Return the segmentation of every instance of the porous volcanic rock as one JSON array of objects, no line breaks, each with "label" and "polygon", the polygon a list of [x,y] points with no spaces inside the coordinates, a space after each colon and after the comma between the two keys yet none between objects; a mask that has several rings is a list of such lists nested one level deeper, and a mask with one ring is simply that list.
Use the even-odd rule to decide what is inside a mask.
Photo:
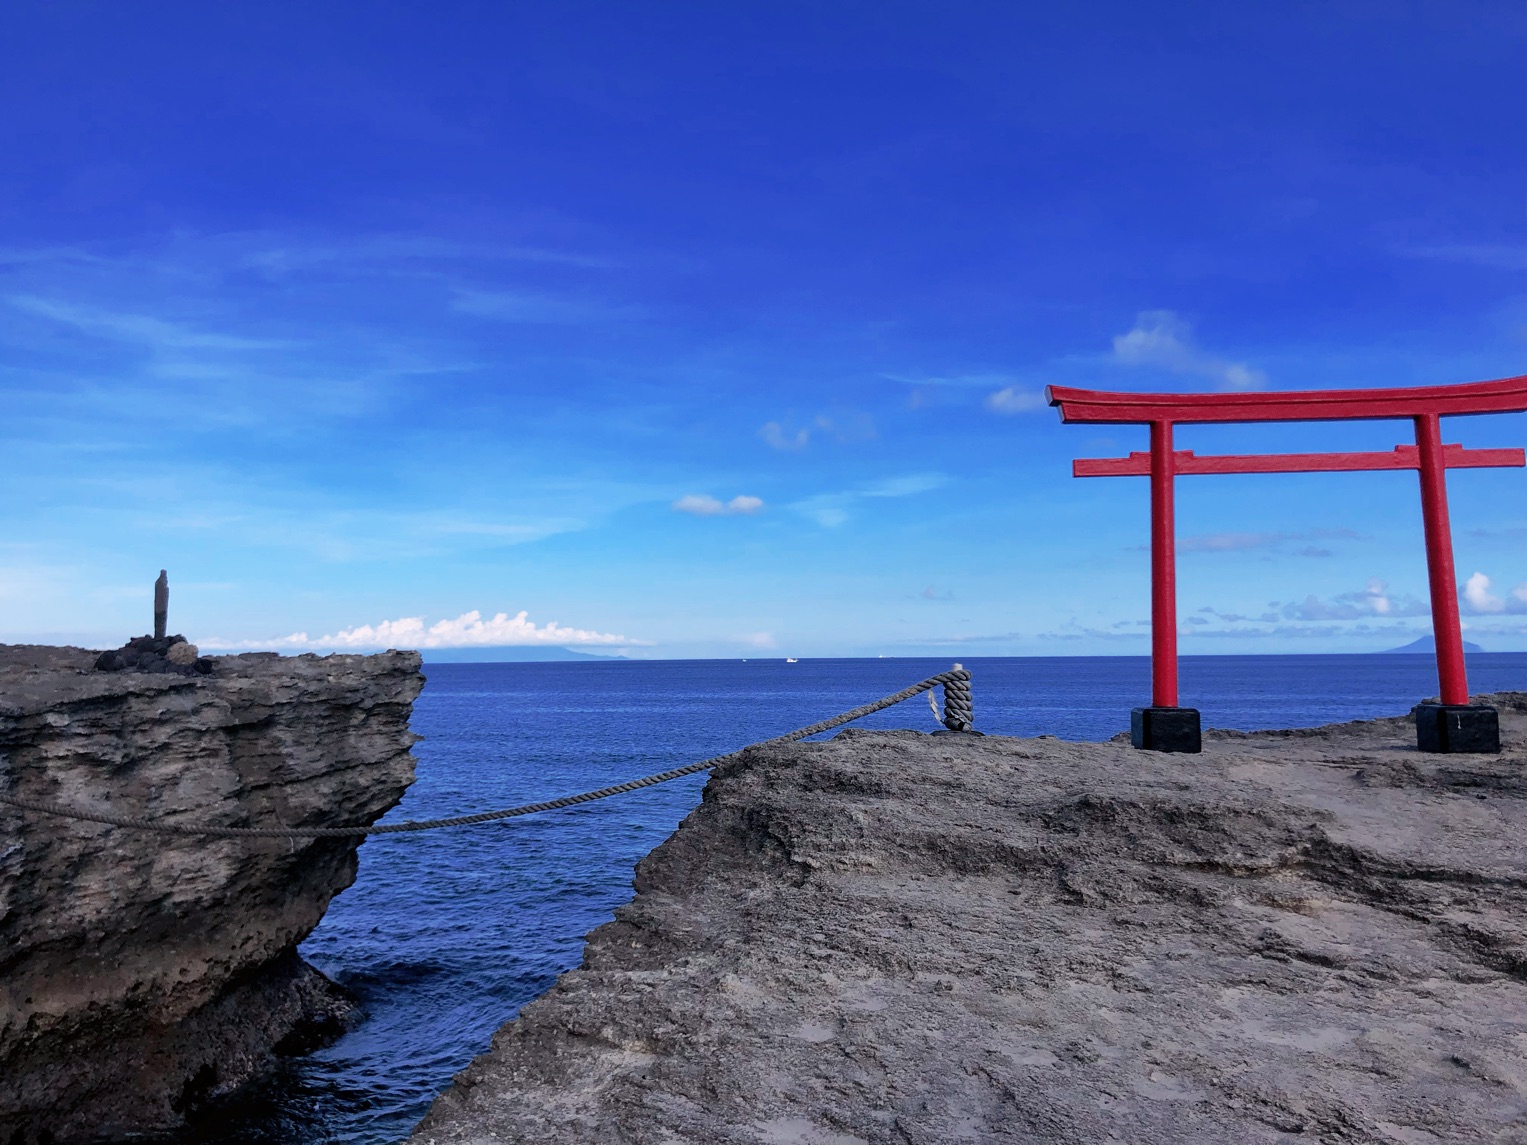
[{"label": "porous volcanic rock", "polygon": [[133,670],[141,672],[163,672],[184,675],[207,674],[214,670],[215,661],[209,657],[200,657],[195,645],[190,644],[182,634],[158,638],[145,635],[130,639],[122,648],[104,651],[97,656],[93,665],[96,671],[112,671]]},{"label": "porous volcanic rock", "polygon": [[1164,755],[1113,743],[849,731],[830,741],[755,749],[714,774],[699,808],[637,868],[636,899],[590,935],[583,962],[496,1034],[492,1049],[459,1075],[410,1139],[416,1145],[459,1143],[901,1143],[1400,1143],[1527,1142],[1527,695],[1500,695],[1503,756],[1421,756],[1408,717],[1268,734],[1206,733],[1203,755]]},{"label": "porous volcanic rock", "polygon": [[[228,1092],[272,1062],[273,1047],[337,1027],[351,1007],[339,988],[297,956],[295,949],[357,872],[357,840],[230,839],[153,834],[49,816],[0,804],[0,1143],[90,1141],[171,1128],[208,1100]],[[310,827],[372,822],[398,801],[414,777],[408,716],[423,682],[417,653],[284,658],[272,653],[214,658],[210,676],[93,670],[98,653],[79,649],[0,645],[0,794],[168,823]]]}]

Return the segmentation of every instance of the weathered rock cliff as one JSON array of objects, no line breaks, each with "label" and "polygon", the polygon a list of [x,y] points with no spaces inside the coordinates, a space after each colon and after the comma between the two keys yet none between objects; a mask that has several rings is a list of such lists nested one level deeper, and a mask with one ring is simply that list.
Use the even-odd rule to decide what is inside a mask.
[{"label": "weathered rock cliff", "polygon": [[[350,1007],[337,987],[298,958],[294,948],[320,920],[331,898],[355,878],[357,840],[248,840],[153,834],[58,818],[0,805],[0,1142],[91,1140],[174,1126],[200,1103],[241,1083],[269,1063],[274,1045],[339,1021]],[[187,825],[310,827],[372,822],[398,801],[414,776],[408,716],[423,683],[417,653],[289,658],[264,653],[216,658],[207,676],[92,671],[96,653],[78,649],[0,646],[0,794]]]},{"label": "weathered rock cliff", "polygon": [[1503,757],[1420,756],[1408,718],[1281,733],[1208,733],[1202,756],[1167,756],[1110,744],[849,731],[829,742],[757,749],[713,776],[700,809],[638,867],[636,899],[590,936],[583,963],[496,1035],[493,1049],[462,1073],[411,1138],[418,1145],[503,1142],[903,1143],[1527,1142],[1527,694],[1501,695]]}]

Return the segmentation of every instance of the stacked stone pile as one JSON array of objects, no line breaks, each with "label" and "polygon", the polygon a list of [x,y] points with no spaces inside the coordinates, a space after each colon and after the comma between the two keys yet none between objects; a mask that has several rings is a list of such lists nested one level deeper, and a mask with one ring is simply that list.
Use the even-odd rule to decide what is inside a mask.
[{"label": "stacked stone pile", "polygon": [[103,651],[94,662],[94,670],[111,672],[129,670],[142,672],[184,675],[208,675],[214,670],[214,659],[200,656],[197,646],[188,642],[183,635],[160,637],[145,635],[130,639],[122,648]]}]

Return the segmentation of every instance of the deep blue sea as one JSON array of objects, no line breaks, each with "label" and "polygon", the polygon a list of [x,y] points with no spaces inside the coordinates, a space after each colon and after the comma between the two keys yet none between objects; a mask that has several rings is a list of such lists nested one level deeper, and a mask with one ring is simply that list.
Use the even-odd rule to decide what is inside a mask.
[{"label": "deep blue sea", "polygon": [[[307,1057],[287,1059],[277,1077],[216,1112],[186,1140],[197,1145],[220,1143],[390,1143],[403,1139],[454,1074],[487,1048],[492,1032],[580,960],[584,936],[631,896],[632,867],[696,805],[706,777],[700,775],[592,804],[478,827],[370,839],[361,847],[359,875],[302,948],[304,957],[359,995],[367,1017],[340,1041]],[[386,821],[466,814],[592,789],[708,757],[823,719],[948,669],[951,661],[927,659],[746,660],[426,665],[427,684],[414,709],[418,780]],[[1181,661],[1182,703],[1201,709],[1205,726],[1258,729],[1400,714],[1438,689],[1430,655],[1186,657]],[[1142,657],[1114,658],[970,658],[977,729],[992,733],[1098,741],[1128,728],[1130,708],[1149,701],[1149,661]],[[1472,654],[1468,661],[1471,691],[1527,690],[1527,654]],[[863,720],[863,726],[936,729],[924,696]]]}]

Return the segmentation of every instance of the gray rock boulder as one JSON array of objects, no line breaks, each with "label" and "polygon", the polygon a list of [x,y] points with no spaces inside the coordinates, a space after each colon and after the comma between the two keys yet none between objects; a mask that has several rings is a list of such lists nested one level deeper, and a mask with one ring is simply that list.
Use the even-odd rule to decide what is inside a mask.
[{"label": "gray rock boulder", "polygon": [[584,963],[497,1033],[491,1050],[459,1075],[410,1140],[417,1145],[502,1142],[862,1145],[984,1143],[1406,1143],[1527,1142],[1527,695],[1497,695],[1507,752],[1500,757],[1420,756],[1405,717],[1293,733],[1207,733],[1202,756],[1163,755],[1110,744],[849,731],[830,741],[756,749],[713,775],[700,808],[638,867],[635,900],[589,936]]},{"label": "gray rock boulder", "polygon": [[[153,834],[53,817],[0,804],[0,1141],[92,1140],[173,1128],[191,1111],[251,1078],[271,1062],[274,1047],[338,1030],[351,1006],[337,986],[300,960],[294,949],[320,920],[331,898],[356,878],[358,840],[248,840]],[[0,645],[0,794],[168,823],[311,827],[373,822],[398,801],[414,776],[408,718],[423,681],[416,652],[289,658],[266,653],[213,658],[210,674],[93,670],[98,654],[79,649]]]}]

